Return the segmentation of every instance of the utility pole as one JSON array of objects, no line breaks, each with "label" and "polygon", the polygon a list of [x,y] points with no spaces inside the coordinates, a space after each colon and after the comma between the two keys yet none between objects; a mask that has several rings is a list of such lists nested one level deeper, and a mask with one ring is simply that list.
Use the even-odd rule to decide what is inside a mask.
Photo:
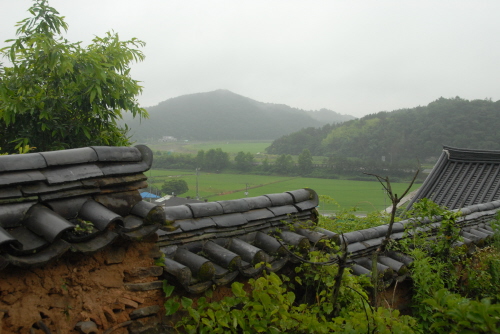
[{"label": "utility pole", "polygon": [[196,168],[196,199],[199,200],[199,191],[198,180],[199,172],[200,168]]}]

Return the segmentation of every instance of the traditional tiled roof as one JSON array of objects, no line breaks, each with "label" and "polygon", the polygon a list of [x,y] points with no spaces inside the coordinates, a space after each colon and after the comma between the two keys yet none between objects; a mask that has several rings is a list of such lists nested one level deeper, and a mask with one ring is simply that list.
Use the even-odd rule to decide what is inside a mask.
[{"label": "traditional tiled roof", "polygon": [[[388,224],[366,229],[345,233],[342,240],[337,233],[316,227],[317,217],[317,194],[309,188],[294,191],[237,200],[176,206],[165,209],[167,220],[178,229],[167,232],[158,230],[160,237],[158,243],[164,255],[164,269],[167,279],[176,281],[191,293],[200,293],[215,285],[222,285],[231,282],[239,275],[250,277],[260,274],[262,270],[275,271],[282,269],[287,263],[297,262],[286,249],[294,248],[306,253],[322,246],[322,240],[332,240],[337,243],[346,242],[349,262],[354,274],[361,275],[371,275],[372,262],[371,255],[379,246],[387,233]],[[500,209],[500,200],[463,208],[458,223],[465,244],[480,243],[494,234],[489,222],[493,220]],[[407,267],[413,260],[405,254],[390,251],[379,256],[377,265],[385,284],[404,279],[408,272]],[[410,219],[393,224],[391,239],[396,241],[412,236],[411,232],[405,234],[405,228],[415,223]],[[417,230],[425,230],[432,239],[441,224],[439,217],[432,221],[421,221]],[[254,267],[258,262],[267,262],[270,266]]]},{"label": "traditional tiled roof", "polygon": [[455,148],[444,146],[443,151],[435,166],[409,205],[410,206],[418,200],[424,198],[430,199],[437,203],[450,209],[456,209],[475,204],[491,202],[500,199],[500,151],[463,149]]},{"label": "traditional tiled roof", "polygon": [[165,208],[166,220],[175,230],[157,232],[159,236],[158,244],[165,257],[165,270],[171,277],[179,282],[189,291],[195,293],[203,292],[214,284],[218,285],[229,283],[240,274],[247,277],[260,274],[265,267],[255,268],[256,263],[265,262],[271,264],[269,270],[276,271],[280,269],[290,260],[284,247],[294,246],[307,250],[322,240],[334,236],[331,232],[312,231],[306,227],[312,227],[317,221],[318,196],[312,189],[300,189],[287,192],[234,200],[203,203],[193,203]]},{"label": "traditional tiled roof", "polygon": [[[459,246],[463,244],[469,245],[482,243],[493,235],[494,231],[490,224],[496,217],[500,207],[500,200],[497,201],[469,206],[461,209],[461,216],[457,221],[457,226],[461,229],[460,234],[463,238],[463,242],[458,243],[454,246]],[[388,229],[388,225],[382,225],[372,228],[345,233],[344,237],[347,243],[347,250],[352,261],[352,268],[354,273],[359,275],[364,274],[370,275],[371,271],[371,255],[381,243],[386,234]],[[406,266],[412,262],[412,259],[404,254],[390,251],[379,258],[378,263],[379,271],[384,273],[383,279],[389,284],[396,279],[403,279],[406,274]],[[395,241],[399,241],[405,238],[412,237],[412,232],[415,225],[415,221],[409,219],[394,223],[390,238]],[[441,223],[440,217],[436,217],[433,221],[427,220],[419,221],[415,231],[425,231],[430,239],[435,238]]]},{"label": "traditional tiled roof", "polygon": [[164,223],[164,214],[161,207],[142,201],[138,190],[147,186],[145,173],[152,165],[152,152],[148,147],[139,145],[135,147],[90,147],[48,152],[0,156],[0,269],[10,264],[23,267],[40,266],[70,250],[88,253],[94,252],[113,242],[118,235],[127,238],[140,238],[155,232],[160,224]]}]

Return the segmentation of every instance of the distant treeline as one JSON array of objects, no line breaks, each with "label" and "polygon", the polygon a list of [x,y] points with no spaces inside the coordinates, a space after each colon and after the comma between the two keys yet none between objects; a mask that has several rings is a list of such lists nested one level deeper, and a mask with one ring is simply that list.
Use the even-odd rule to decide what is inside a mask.
[{"label": "distant treeline", "polygon": [[313,155],[326,156],[338,166],[341,161],[356,161],[373,166],[384,163],[388,166],[414,164],[417,159],[421,162],[434,159],[440,154],[443,145],[465,148],[486,149],[500,149],[500,101],[494,102],[488,99],[470,101],[458,97],[450,99],[441,98],[426,106],[373,114],[337,125],[327,125],[320,128],[308,128],[282,137],[274,141],[266,151],[271,154],[296,154],[307,148]]},{"label": "distant treeline", "polygon": [[261,162],[256,161],[254,155],[249,152],[240,152],[231,160],[229,154],[218,148],[206,151],[200,150],[195,157],[189,154],[169,153],[158,151],[154,153],[153,168],[158,169],[175,169],[194,170],[199,169],[205,172],[221,172],[229,170],[237,172],[267,175],[272,174],[278,175],[303,176],[322,178],[337,178],[362,179],[373,180],[373,177],[367,176],[363,173],[371,173],[391,175],[396,182],[398,177],[405,178],[411,175],[418,167],[415,162],[406,163],[387,163],[379,161],[364,160],[353,158],[339,158],[334,161],[327,161],[321,164],[314,164],[309,150],[305,149],[295,158],[288,154],[281,154],[271,163],[266,156]]}]

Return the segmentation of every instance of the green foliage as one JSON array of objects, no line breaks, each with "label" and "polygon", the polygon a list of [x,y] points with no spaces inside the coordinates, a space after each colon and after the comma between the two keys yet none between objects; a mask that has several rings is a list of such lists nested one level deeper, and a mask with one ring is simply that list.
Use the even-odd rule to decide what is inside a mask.
[{"label": "green foliage", "polygon": [[309,150],[308,149],[304,149],[300,155],[298,157],[298,168],[300,175],[305,175],[309,174],[312,170],[313,166],[312,160],[312,156]]},{"label": "green foliage", "polygon": [[433,294],[432,298],[426,299],[424,302],[432,308],[432,313],[433,323],[430,328],[434,333],[487,333],[489,334],[500,333],[500,305],[491,303],[489,299],[483,299],[479,301],[467,299],[457,294],[450,293],[447,289],[441,289]]},{"label": "green foliage", "polygon": [[493,246],[489,246],[478,250],[470,257],[461,262],[462,272],[461,283],[457,287],[461,294],[470,298],[480,299],[489,298],[497,302],[500,301],[500,253],[498,248]]},{"label": "green foliage", "polygon": [[[455,243],[462,240],[460,233],[460,228],[456,225],[457,220],[461,215],[460,211],[451,211],[441,207],[429,199],[423,198],[412,206],[412,209],[407,213],[411,218],[412,225],[405,231],[411,234],[411,238],[406,239],[405,242],[412,243],[411,247],[425,249],[440,262],[451,264],[458,259],[459,253],[453,253]],[[425,226],[426,222],[430,222],[436,219],[438,216],[440,223],[437,231],[430,230]],[[430,232],[435,232],[436,238],[429,238]]]},{"label": "green foliage", "polygon": [[245,172],[250,171],[253,167],[254,162],[254,158],[253,154],[249,152],[245,153],[241,151],[239,152],[238,152],[234,159],[236,167],[237,170]]},{"label": "green foliage", "polygon": [[272,168],[273,171],[280,174],[285,175],[292,173],[293,173],[295,168],[292,156],[288,155],[282,154],[276,160]]},{"label": "green foliage", "polygon": [[196,160],[198,167],[200,167],[204,170],[215,172],[219,172],[223,170],[228,167],[230,163],[229,160],[229,156],[227,152],[224,152],[219,148],[215,149],[210,149],[206,152],[200,150],[197,155]]},{"label": "green foliage", "polygon": [[173,178],[175,179],[166,180],[163,184],[162,189],[161,189],[163,193],[170,194],[180,195],[185,193],[189,190],[188,185],[186,181],[182,179],[177,179]]},{"label": "green foliage", "polygon": [[312,153],[316,155],[323,155],[321,144],[321,141],[335,128],[340,125],[327,124],[320,128],[314,128],[310,127],[297,132],[292,133],[275,140],[266,150],[270,154],[286,154],[299,155],[304,149],[308,149]]},{"label": "green foliage", "polygon": [[68,25],[55,9],[49,6],[46,0],[36,0],[30,10],[32,16],[18,23],[17,39],[6,41],[12,44],[0,51],[14,65],[0,70],[0,130],[2,134],[0,145],[6,152],[14,152],[17,148],[36,145],[37,151],[45,151],[94,145],[126,145],[130,144],[126,135],[127,128],[120,128],[116,121],[121,118],[123,111],[131,112],[132,116],[147,117],[147,112],[140,107],[135,97],[143,90],[139,83],[130,77],[130,62],[144,60],[144,54],[136,48],[144,46],[144,42],[134,38],[127,41],[121,41],[116,33],[108,33],[103,37],[95,37],[90,45],[84,47],[79,43],[72,43],[62,37],[61,32],[68,30]]},{"label": "green foliage", "polygon": [[[371,165],[372,169],[378,165],[383,169],[404,168],[408,163],[415,164],[415,157],[422,161],[439,156],[443,143],[456,147],[490,149],[500,149],[500,135],[497,130],[500,126],[500,101],[482,100],[467,100],[458,98],[441,98],[424,106],[387,112],[381,112],[346,122],[328,129],[304,129],[275,140],[268,149],[268,153],[277,154],[298,154],[307,147],[314,155],[332,156],[331,162],[339,169],[350,169],[351,158],[360,160],[355,164]],[[381,161],[383,155],[386,161]]]},{"label": "green foliage", "polygon": [[389,219],[389,215],[385,212],[377,211],[376,210],[368,213],[362,216],[356,214],[358,208],[354,207],[349,209],[340,208],[342,207],[332,198],[324,195],[320,195],[320,201],[321,205],[326,204],[336,205],[338,209],[334,216],[320,216],[318,225],[328,230],[334,231],[337,233],[345,233],[373,227],[388,223]]},{"label": "green foliage", "polygon": [[92,232],[94,228],[93,222],[81,219],[77,219],[77,223],[75,226],[74,230],[76,234],[88,234]]},{"label": "green foliage", "polygon": [[[338,264],[324,265],[316,265],[309,263],[303,263],[295,268],[296,275],[295,282],[305,291],[300,302],[308,304],[311,310],[326,318],[330,318],[336,309],[338,314],[347,316],[348,312],[363,312],[368,306],[368,296],[365,290],[370,284],[369,279],[364,276],[353,276],[347,267],[342,279],[340,290],[336,305],[332,305],[332,297],[335,281],[338,270]],[[325,262],[331,259],[329,254],[319,251],[314,251],[309,253],[309,261],[314,262]],[[338,247],[334,247],[330,245],[332,252],[338,251]]]}]

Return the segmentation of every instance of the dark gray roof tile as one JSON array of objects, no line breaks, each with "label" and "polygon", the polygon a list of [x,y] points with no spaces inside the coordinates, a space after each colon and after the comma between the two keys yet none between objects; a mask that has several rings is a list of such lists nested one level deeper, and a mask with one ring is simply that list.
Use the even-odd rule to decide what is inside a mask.
[{"label": "dark gray roof tile", "polygon": [[241,256],[242,260],[254,265],[258,263],[267,261],[267,257],[264,251],[242,240],[237,238],[233,238],[230,243],[228,247],[229,250]]},{"label": "dark gray roof tile", "polygon": [[48,193],[40,195],[39,196],[41,202],[51,201],[54,200],[75,197],[90,196],[88,195],[98,194],[100,190],[99,188],[87,188],[85,189],[79,188],[75,189],[73,189],[62,191],[52,193]]},{"label": "dark gray roof tile", "polygon": [[222,206],[224,215],[225,214],[232,213],[244,212],[249,211],[250,207],[248,203],[248,202],[243,199],[235,199],[237,200],[218,201],[218,203]]},{"label": "dark gray roof tile", "polygon": [[0,186],[5,186],[21,184],[38,181],[43,181],[47,179],[40,171],[36,170],[30,170],[28,171],[21,171],[0,173]]},{"label": "dark gray roof tile", "polygon": [[248,221],[261,220],[269,219],[274,217],[274,214],[270,211],[266,209],[256,209],[243,213],[243,214],[246,218]]},{"label": "dark gray roof tile", "polygon": [[98,161],[113,162],[119,161],[120,162],[135,162],[142,161],[142,155],[140,151],[135,147],[125,147],[103,146],[92,146],[91,148],[97,153]]},{"label": "dark gray roof tile", "polygon": [[280,206],[289,205],[294,203],[294,199],[291,194],[287,193],[275,193],[277,194],[273,194],[263,195],[269,198],[271,200],[272,206]]},{"label": "dark gray roof tile", "polygon": [[147,170],[149,170],[151,168],[153,160],[153,154],[150,148],[144,145],[136,145],[135,148],[136,148],[140,151],[142,160],[145,164],[147,167],[146,171]]},{"label": "dark gray roof tile", "polygon": [[32,170],[44,168],[47,166],[46,161],[40,153],[27,153],[29,154],[24,154],[4,155],[0,156],[0,172],[14,171],[27,170]]},{"label": "dark gray roof tile", "polygon": [[186,232],[203,229],[209,227],[211,227],[216,226],[215,222],[210,218],[192,218],[194,219],[189,219],[177,220],[175,224],[180,227],[182,231]]},{"label": "dark gray roof tile", "polygon": [[358,231],[351,231],[353,232],[348,232],[343,234],[344,237],[346,241],[350,244],[352,244],[356,242],[364,241],[365,239],[364,235]]},{"label": "dark gray roof tile", "polygon": [[296,207],[301,211],[308,210],[315,208],[318,206],[318,201],[314,200],[309,200],[307,201],[296,203],[293,205]]},{"label": "dark gray roof tile", "polygon": [[133,215],[129,215],[123,218],[123,231],[126,232],[130,232],[138,229],[142,227],[143,226],[143,222],[142,218]]},{"label": "dark gray roof tile", "polygon": [[21,255],[32,254],[40,250],[49,245],[49,242],[31,231],[24,226],[20,226],[15,228],[8,231],[11,236],[17,240],[17,243],[12,245],[12,248],[8,251],[15,255]]},{"label": "dark gray roof tile", "polygon": [[52,242],[58,238],[63,232],[74,229],[74,225],[53,211],[44,206],[38,204],[32,207],[31,207],[27,214],[24,223],[26,227],[39,236],[50,242]]},{"label": "dark gray roof tile", "polygon": [[36,182],[28,184],[23,185],[21,189],[22,189],[23,194],[27,196],[43,194],[45,193],[56,192],[64,190],[73,189],[82,187],[82,182],[78,181],[69,182],[60,184],[53,185],[49,185],[45,182]]},{"label": "dark gray roof tile", "polygon": [[180,205],[176,206],[169,206],[164,208],[165,212],[166,221],[169,222],[174,222],[175,220],[179,220],[193,218],[193,216],[192,212],[188,206],[184,205]]},{"label": "dark gray roof tile", "polygon": [[153,225],[147,225],[140,228],[132,231],[130,232],[121,233],[121,236],[125,238],[125,239],[134,240],[143,240],[143,239],[152,235],[158,230],[159,226],[155,224]]},{"label": "dark gray roof tile", "polygon": [[380,232],[378,229],[370,228],[368,229],[359,230],[359,231],[363,236],[365,240],[377,238],[381,236]]},{"label": "dark gray roof tile", "polygon": [[293,196],[294,202],[295,203],[302,202],[310,200],[312,196],[312,193],[306,189],[297,189],[299,190],[290,191],[286,192]]},{"label": "dark gray roof tile", "polygon": [[207,259],[194,253],[180,247],[176,251],[174,258],[175,261],[184,265],[188,267],[191,271],[194,277],[198,279],[202,282],[207,281],[211,281],[214,277],[215,273],[215,269],[212,263]]},{"label": "dark gray roof tile", "polygon": [[58,240],[52,243],[48,247],[34,253],[28,255],[18,256],[10,254],[5,254],[5,258],[7,258],[9,262],[15,266],[28,268],[35,267],[39,267],[44,265],[51,261],[56,259],[66,252],[70,248],[70,244],[62,240]]},{"label": "dark gray roof tile", "polygon": [[77,197],[60,199],[44,203],[55,212],[61,216],[66,219],[72,219],[77,217],[78,213],[83,205],[91,196],[85,196],[81,197]]},{"label": "dark gray roof tile", "polygon": [[146,181],[147,177],[142,173],[137,174],[129,175],[113,177],[107,177],[88,179],[80,181],[84,187],[99,187],[103,188],[132,183],[140,181]]},{"label": "dark gray roof tile", "polygon": [[0,205],[0,227],[6,228],[20,226],[23,219],[25,215],[32,206],[36,204],[36,202],[26,202],[22,203],[18,203],[6,204]]},{"label": "dark gray roof tile", "polygon": [[223,214],[223,209],[222,205],[217,202],[208,202],[204,203],[189,203],[185,204],[191,209],[194,218],[208,217],[211,216],[219,215]]},{"label": "dark gray roof tile", "polygon": [[232,214],[227,214],[216,216],[211,217],[218,227],[234,227],[243,225],[248,222],[244,215],[240,213],[230,213]]},{"label": "dark gray roof tile", "polygon": [[94,200],[102,204],[109,209],[114,212],[122,216],[127,216],[130,212],[133,207],[138,203],[142,201],[142,197],[138,191],[132,191],[130,192],[114,193],[110,194],[98,195],[93,196]]},{"label": "dark gray roof tile", "polygon": [[270,201],[269,197],[263,196],[259,196],[257,197],[246,198],[242,199],[244,200],[248,203],[250,211],[251,210],[264,208],[272,206],[271,199]]},{"label": "dark gray roof tile", "polygon": [[92,148],[88,147],[80,148],[62,150],[58,151],[42,152],[39,154],[42,155],[46,162],[48,167],[54,166],[82,164],[89,163],[97,161],[97,154]]},{"label": "dark gray roof tile", "polygon": [[107,231],[104,233],[100,233],[93,237],[89,240],[85,242],[75,243],[71,243],[71,250],[76,251],[86,254],[91,254],[96,252],[102,249],[111,244],[115,241],[118,236],[118,234],[111,231]]},{"label": "dark gray roof tile", "polygon": [[163,207],[154,204],[149,202],[144,201],[140,201],[134,205],[130,213],[137,216],[143,218],[144,224],[147,225],[158,223],[163,225],[165,222],[165,213]]},{"label": "dark gray roof tile", "polygon": [[291,205],[283,205],[285,206],[272,207],[266,208],[270,211],[276,216],[284,216],[294,214],[298,212],[297,208],[295,206]]},{"label": "dark gray roof tile", "polygon": [[360,242],[357,242],[353,243],[349,243],[347,247],[347,251],[350,253],[356,253],[360,251],[365,250],[367,247]]},{"label": "dark gray roof tile", "polygon": [[93,164],[80,164],[82,165],[69,166],[46,169],[41,171],[41,172],[46,179],[49,184],[55,184],[80,180],[90,178],[102,176],[103,174],[97,166]]},{"label": "dark gray roof tile", "polygon": [[1,188],[0,189],[0,199],[17,198],[21,197],[24,195],[23,194],[19,188],[20,187],[3,187]]},{"label": "dark gray roof tile", "polygon": [[101,204],[92,200],[88,200],[81,208],[78,216],[82,219],[91,222],[96,229],[103,231],[107,229],[111,225],[116,224],[123,225],[123,218],[119,215],[108,209]]},{"label": "dark gray roof tile", "polygon": [[241,265],[241,257],[237,254],[211,241],[207,241],[203,247],[203,251],[210,260],[222,267],[232,271],[237,270]]},{"label": "dark gray roof tile", "polygon": [[0,227],[0,246],[3,247],[4,247],[9,244],[14,246],[18,248],[21,248],[22,246],[16,238],[15,238],[9,233],[4,229]]},{"label": "dark gray roof tile", "polygon": [[149,170],[150,166],[143,162],[124,163],[118,162],[116,163],[97,163],[97,165],[100,169],[102,175],[109,176],[129,174],[135,174],[144,172]]}]

